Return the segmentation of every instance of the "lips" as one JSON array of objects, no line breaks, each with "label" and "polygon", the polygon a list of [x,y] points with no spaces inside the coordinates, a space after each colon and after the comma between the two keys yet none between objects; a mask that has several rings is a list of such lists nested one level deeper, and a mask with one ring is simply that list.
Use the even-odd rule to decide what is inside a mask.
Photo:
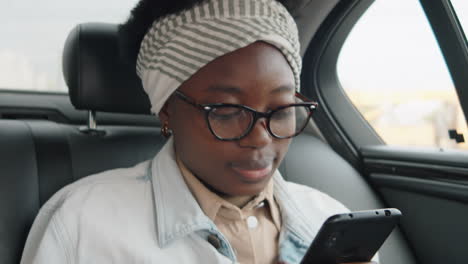
[{"label": "lips", "polygon": [[262,180],[270,175],[273,167],[272,161],[260,160],[262,161],[252,161],[232,164],[231,167],[234,172],[243,180],[249,182],[256,182]]}]

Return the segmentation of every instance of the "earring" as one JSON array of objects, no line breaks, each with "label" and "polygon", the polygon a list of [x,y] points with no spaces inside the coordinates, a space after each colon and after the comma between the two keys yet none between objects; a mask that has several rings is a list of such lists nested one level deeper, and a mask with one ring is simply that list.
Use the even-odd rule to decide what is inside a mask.
[{"label": "earring", "polygon": [[172,134],[172,132],[169,128],[168,126],[168,122],[166,121],[165,121],[161,129],[161,133],[165,138],[169,138]]}]

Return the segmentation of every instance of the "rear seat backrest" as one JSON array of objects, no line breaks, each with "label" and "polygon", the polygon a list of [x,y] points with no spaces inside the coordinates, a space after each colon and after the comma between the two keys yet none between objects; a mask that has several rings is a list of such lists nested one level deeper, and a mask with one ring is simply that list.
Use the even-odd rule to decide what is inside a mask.
[{"label": "rear seat backrest", "polygon": [[129,167],[133,166],[139,162],[153,158],[167,140],[160,134],[160,129],[156,127],[146,127],[100,126],[107,132],[105,136],[101,137],[90,137],[78,132],[77,129],[72,129],[69,127],[63,127],[64,132],[68,135],[73,168],[74,181],[86,176],[107,170],[122,167]]},{"label": "rear seat backrest", "polygon": [[35,153],[35,148],[32,136],[28,126],[24,122],[18,121],[0,120],[0,263],[19,263],[19,259],[31,224],[40,207],[39,198],[39,179],[37,171],[37,161]]},{"label": "rear seat backrest", "polygon": [[34,121],[0,120],[0,263],[19,263],[24,244],[31,225],[39,209],[53,194],[66,185],[85,176],[118,167],[129,167],[141,161],[151,159],[166,141],[160,134],[158,128],[148,127],[103,127],[107,132],[105,136],[99,137],[81,133],[77,127],[46,121]]},{"label": "rear seat backrest", "polygon": [[103,126],[100,128],[107,132],[104,136],[99,136],[82,133],[78,127],[45,121],[33,121],[27,123],[31,130],[36,149],[37,165],[40,191],[39,196],[41,205],[47,201],[57,190],[74,181],[89,175],[119,167],[130,167],[141,161],[152,158],[166,140],[159,133],[158,128],[152,127]]}]

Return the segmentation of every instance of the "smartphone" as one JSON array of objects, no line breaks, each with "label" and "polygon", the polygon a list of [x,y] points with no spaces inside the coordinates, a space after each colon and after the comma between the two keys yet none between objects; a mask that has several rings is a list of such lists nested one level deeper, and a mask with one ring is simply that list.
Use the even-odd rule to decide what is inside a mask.
[{"label": "smartphone", "polygon": [[320,229],[300,264],[334,264],[352,262],[369,262],[377,252],[386,239],[397,225],[402,214],[398,209],[391,208],[373,210],[350,212],[351,213],[333,215],[327,219]]}]

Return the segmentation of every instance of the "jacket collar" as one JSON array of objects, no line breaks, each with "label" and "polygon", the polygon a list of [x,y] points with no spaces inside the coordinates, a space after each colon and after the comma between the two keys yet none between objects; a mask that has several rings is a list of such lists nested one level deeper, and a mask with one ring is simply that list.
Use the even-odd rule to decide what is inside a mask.
[{"label": "jacket collar", "polygon": [[215,225],[206,217],[187,186],[176,163],[172,136],[156,156],[153,161],[150,169],[153,188],[154,200],[156,216],[156,223],[159,246],[164,247],[176,240],[196,231],[204,229],[210,229]]},{"label": "jacket collar", "polygon": [[274,193],[281,211],[283,227],[286,231],[296,237],[298,241],[297,242],[303,246],[308,247],[311,242],[316,235],[317,231],[313,226],[317,227],[321,225],[321,223],[316,223],[316,219],[303,213],[304,210],[301,210],[301,207],[308,206],[308,201],[297,199],[288,187],[288,183],[284,180],[279,171],[276,171],[274,179]]},{"label": "jacket collar", "polygon": [[[149,176],[152,181],[156,218],[156,227],[159,246],[164,247],[176,240],[184,237],[196,231],[203,230],[207,230],[212,231],[217,230],[215,225],[204,213],[186,184],[177,164],[173,146],[173,139],[170,138],[153,160],[150,167]],[[295,236],[300,244],[308,245],[315,235],[316,231],[310,228],[310,222],[301,211],[297,202],[288,190],[287,182],[282,178],[281,174],[277,171],[274,176],[274,194],[281,211],[283,227],[284,231],[291,233]]]}]

